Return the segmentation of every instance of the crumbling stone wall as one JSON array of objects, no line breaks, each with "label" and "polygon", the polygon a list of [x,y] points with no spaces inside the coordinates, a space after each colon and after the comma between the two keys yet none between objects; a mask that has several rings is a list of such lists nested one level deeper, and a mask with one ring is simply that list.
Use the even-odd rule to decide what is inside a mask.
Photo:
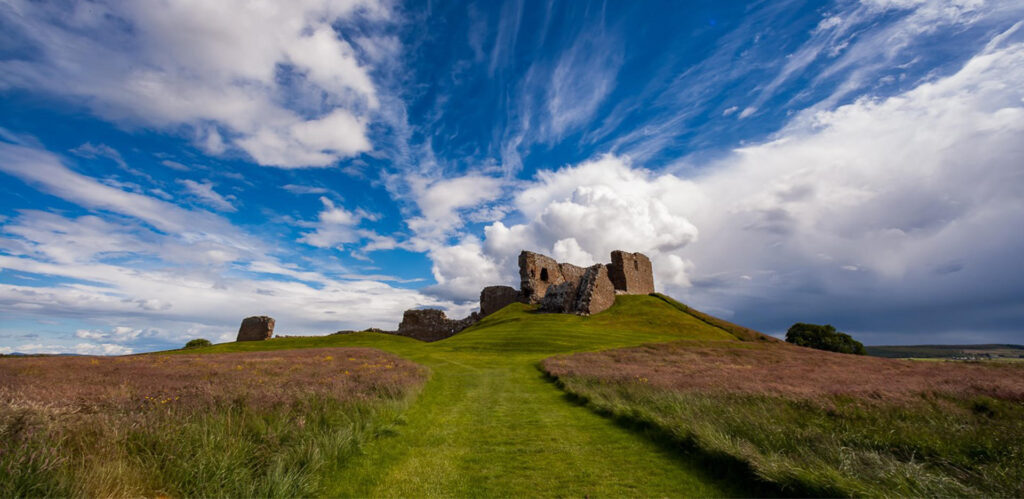
[{"label": "crumbling stone wall", "polygon": [[564,281],[558,262],[547,256],[527,251],[522,251],[519,257],[519,266],[521,282],[521,293],[526,303],[537,304],[543,299],[549,286],[560,284]]},{"label": "crumbling stone wall", "polygon": [[598,264],[588,268],[580,282],[572,312],[583,315],[590,315],[598,313],[607,309],[615,303],[615,289],[608,275],[607,266]]},{"label": "crumbling stone wall", "polygon": [[579,284],[579,280],[572,280],[563,282],[557,285],[549,286],[545,295],[540,303],[539,309],[544,312],[565,313],[571,313],[575,304]]},{"label": "crumbling stone wall", "polygon": [[275,320],[268,316],[253,316],[243,319],[239,329],[236,341],[259,341],[269,339],[273,334],[275,324]]},{"label": "crumbling stone wall", "polygon": [[650,259],[642,253],[633,253],[617,250],[611,253],[612,262],[608,266],[609,277],[614,286],[615,290],[623,294],[649,294],[655,292],[652,265]]},{"label": "crumbling stone wall", "polygon": [[521,300],[519,291],[512,287],[508,286],[488,286],[481,291],[480,300],[480,314],[482,318],[501,309],[510,304]]},{"label": "crumbling stone wall", "polygon": [[480,316],[475,313],[461,320],[448,319],[443,311],[434,309],[423,309],[421,310],[406,310],[403,315],[403,319],[396,334],[429,342],[436,341],[452,336],[478,321]]}]

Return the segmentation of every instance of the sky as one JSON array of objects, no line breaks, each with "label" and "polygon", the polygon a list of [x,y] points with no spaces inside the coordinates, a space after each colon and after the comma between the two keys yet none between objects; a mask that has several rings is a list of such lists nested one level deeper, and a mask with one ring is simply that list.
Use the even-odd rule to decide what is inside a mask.
[{"label": "sky", "polygon": [[1024,343],[1024,7],[1020,0],[947,0],[544,2],[465,2],[169,0],[0,1],[0,353],[127,354],[179,347],[192,337],[231,342],[246,315],[273,315],[278,335],[312,335],[365,327],[396,328],[404,309],[433,307],[459,318],[475,310],[482,286],[518,284],[517,254],[524,248],[580,265],[608,262],[611,250],[643,251],[654,261],[656,288],[701,310],[777,336],[795,322],[830,323],[867,344]]}]

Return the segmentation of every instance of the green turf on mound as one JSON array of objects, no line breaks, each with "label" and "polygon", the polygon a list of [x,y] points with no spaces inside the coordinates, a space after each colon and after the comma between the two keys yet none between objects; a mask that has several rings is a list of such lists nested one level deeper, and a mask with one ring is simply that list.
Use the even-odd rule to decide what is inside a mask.
[{"label": "green turf on mound", "polygon": [[614,305],[604,312],[588,317],[565,314],[540,313],[532,306],[516,303],[490,315],[478,323],[454,336],[437,342],[427,343],[404,337],[378,333],[354,333],[319,337],[279,338],[263,341],[225,343],[203,348],[191,349],[187,353],[250,351],[338,346],[369,346],[413,356],[420,352],[498,352],[548,355],[576,351],[598,350],[645,343],[684,340],[737,341],[741,339],[724,328],[711,324],[658,297],[641,295],[623,295],[617,297]]}]

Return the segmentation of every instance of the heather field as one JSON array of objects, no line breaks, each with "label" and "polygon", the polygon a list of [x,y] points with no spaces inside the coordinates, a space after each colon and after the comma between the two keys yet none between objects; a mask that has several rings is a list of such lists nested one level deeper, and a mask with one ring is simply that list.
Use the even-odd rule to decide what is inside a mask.
[{"label": "heather field", "polygon": [[653,429],[662,438],[778,485],[785,494],[827,496],[1023,496],[1024,488],[1024,365],[981,363],[937,363],[872,358],[823,352],[794,346],[705,342],[660,344],[549,358],[541,366],[567,391],[603,414]]},{"label": "heather field", "polygon": [[111,358],[89,357],[0,358],[0,488],[5,496],[298,496],[321,492],[324,473],[344,463],[367,440],[388,427],[429,375],[424,368],[385,352],[367,348],[326,348],[322,349],[204,355],[146,355]]}]

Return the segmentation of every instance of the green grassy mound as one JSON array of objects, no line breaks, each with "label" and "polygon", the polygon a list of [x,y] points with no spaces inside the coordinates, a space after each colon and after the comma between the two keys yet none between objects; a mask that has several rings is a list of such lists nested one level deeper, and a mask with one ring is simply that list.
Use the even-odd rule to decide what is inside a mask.
[{"label": "green grassy mound", "polygon": [[746,341],[760,334],[749,330],[735,332],[711,323],[680,308],[685,306],[658,296],[625,295],[617,297],[615,304],[604,312],[588,317],[565,314],[537,313],[532,306],[516,303],[492,314],[473,326],[452,337],[428,344],[414,339],[382,333],[363,332],[317,337],[279,338],[255,342],[235,342],[188,350],[188,353],[214,353],[342,346],[368,346],[412,356],[427,352],[519,353],[549,355],[568,352],[598,350],[645,343],[684,340],[717,341]]}]

